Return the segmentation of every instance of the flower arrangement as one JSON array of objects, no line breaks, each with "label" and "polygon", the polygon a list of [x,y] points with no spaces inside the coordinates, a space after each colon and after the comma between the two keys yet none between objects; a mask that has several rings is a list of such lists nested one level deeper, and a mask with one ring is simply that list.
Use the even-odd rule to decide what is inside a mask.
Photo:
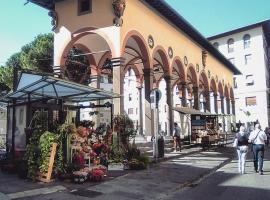
[{"label": "flower arrangement", "polygon": [[77,152],[73,157],[72,162],[73,160],[74,168],[78,170],[84,168],[85,164],[84,154],[81,152]]},{"label": "flower arrangement", "polygon": [[99,169],[93,169],[91,173],[89,175],[90,180],[96,182],[102,181],[104,177],[105,174],[103,170]]}]

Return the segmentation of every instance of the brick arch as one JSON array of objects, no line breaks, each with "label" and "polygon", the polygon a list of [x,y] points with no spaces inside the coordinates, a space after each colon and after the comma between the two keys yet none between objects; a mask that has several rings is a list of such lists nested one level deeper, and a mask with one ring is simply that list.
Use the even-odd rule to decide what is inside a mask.
[{"label": "brick arch", "polygon": [[155,47],[152,54],[152,60],[154,60],[156,54],[159,54],[162,60],[162,65],[163,63],[162,67],[164,74],[164,76],[169,75],[170,75],[170,68],[168,56],[165,49],[161,46],[159,45]]},{"label": "brick arch", "polygon": [[191,79],[191,83],[195,86],[198,86],[197,74],[193,65],[191,64],[189,64],[186,75],[186,77],[187,75],[186,80],[188,80],[189,75]]}]

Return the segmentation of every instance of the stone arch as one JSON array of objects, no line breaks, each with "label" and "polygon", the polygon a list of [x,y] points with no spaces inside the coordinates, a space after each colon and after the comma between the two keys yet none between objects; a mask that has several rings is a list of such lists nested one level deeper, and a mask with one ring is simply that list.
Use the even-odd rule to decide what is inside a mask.
[{"label": "stone arch", "polygon": [[201,88],[205,91],[209,91],[209,86],[208,79],[205,73],[205,72],[202,71],[199,76],[199,88]]},{"label": "stone arch", "polygon": [[[165,76],[168,75],[170,75],[169,61],[168,56],[165,49],[161,46],[159,45],[155,47],[152,54],[153,66],[153,67],[155,71],[154,61],[158,62],[156,64],[162,65],[161,66]],[[157,55],[159,55],[161,60],[156,60],[158,59],[154,57]]]},{"label": "stone arch", "polygon": [[217,93],[217,86],[215,81],[213,77],[212,77],[210,81],[210,91],[216,93]]},{"label": "stone arch", "polygon": [[130,65],[126,67],[125,66],[123,73],[124,77],[125,75],[128,71],[130,69],[132,69],[134,71],[136,78],[137,84],[138,86],[142,86],[143,81],[143,77],[140,73],[137,66],[135,65]]},{"label": "stone arch", "polygon": [[191,64],[189,64],[186,75],[187,76],[186,79],[189,85],[190,83],[194,86],[198,86],[197,76],[194,66]]},{"label": "stone arch", "polygon": [[172,88],[174,88],[174,86],[180,82],[186,82],[186,74],[185,70],[184,65],[183,65],[181,60],[180,57],[176,56],[173,60],[170,68],[172,70],[171,74],[172,78]]},{"label": "stone arch", "polygon": [[224,88],[224,95],[226,98],[230,98],[229,92],[227,84],[226,84]]},{"label": "stone arch", "polygon": [[88,35],[95,34],[99,36],[99,37],[105,41],[109,48],[108,50],[112,53],[110,54],[115,54],[114,52],[114,48],[113,44],[110,40],[108,36],[104,33],[99,32],[95,32],[96,28],[92,27],[84,27],[86,28],[82,28],[76,31],[71,34],[71,40],[67,43],[62,51],[59,55],[61,55],[60,60],[60,66],[64,66],[65,60],[66,60],[65,58],[67,54],[67,53],[72,46],[74,46],[77,41],[83,37]]},{"label": "stone arch", "polygon": [[218,84],[218,91],[220,96],[223,96],[224,95],[222,83],[220,81]]},{"label": "stone arch", "polygon": [[230,97],[233,101],[234,99],[234,92],[232,87],[230,87]]},{"label": "stone arch", "polygon": [[135,40],[139,47],[141,52],[141,55],[140,55],[143,59],[143,64],[145,69],[148,68],[150,69],[150,55],[149,51],[147,47],[147,43],[146,43],[144,38],[138,31],[134,30],[130,31],[126,34],[122,44],[121,51],[121,57],[124,57],[125,52],[125,48],[127,44],[129,39],[131,38]]}]

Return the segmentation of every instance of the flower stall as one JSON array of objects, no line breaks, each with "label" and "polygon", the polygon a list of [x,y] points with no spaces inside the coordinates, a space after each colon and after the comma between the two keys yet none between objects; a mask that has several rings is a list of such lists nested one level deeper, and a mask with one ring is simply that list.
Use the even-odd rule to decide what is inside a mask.
[{"label": "flower stall", "polygon": [[[95,181],[101,180],[107,170],[108,160],[108,152],[111,147],[112,132],[111,125],[99,124],[94,130],[94,121],[81,121],[76,112],[87,107],[77,103],[117,98],[120,96],[113,93],[83,85],[60,79],[47,75],[41,74],[37,74],[22,72],[18,83],[17,90],[1,99],[0,101],[7,103],[8,117],[7,147],[8,159],[0,163],[2,169],[9,171],[13,170],[16,171],[16,166],[21,166],[19,172],[21,177],[27,177],[35,179],[41,174],[51,173],[54,177],[65,178],[71,175],[75,182],[82,182],[85,178]],[[104,106],[112,110],[112,104],[106,103],[98,107]],[[57,146],[54,152],[52,149],[53,146]],[[88,107],[93,108],[92,102]]]}]

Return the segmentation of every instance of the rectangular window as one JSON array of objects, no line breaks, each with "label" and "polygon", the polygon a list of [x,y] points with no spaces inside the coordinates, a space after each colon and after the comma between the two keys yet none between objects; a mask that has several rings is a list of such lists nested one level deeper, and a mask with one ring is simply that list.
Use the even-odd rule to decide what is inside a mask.
[{"label": "rectangular window", "polygon": [[234,77],[233,80],[233,86],[236,90],[237,87],[237,84],[236,77]]},{"label": "rectangular window", "polygon": [[129,97],[129,101],[132,101],[132,94],[130,92]]},{"label": "rectangular window", "polygon": [[129,108],[128,110],[128,114],[133,114],[133,108]]},{"label": "rectangular window", "polygon": [[235,64],[235,58],[229,58],[228,60],[233,64]]},{"label": "rectangular window", "polygon": [[167,112],[166,105],[164,105],[164,112]]},{"label": "rectangular window", "polygon": [[83,15],[89,13],[93,12],[92,11],[92,0],[78,0],[78,15]]},{"label": "rectangular window", "polygon": [[246,75],[246,85],[249,86],[254,85],[254,80],[253,75]]},{"label": "rectangular window", "polygon": [[246,97],[246,106],[253,106],[257,105],[256,100],[256,96],[252,96],[254,97]]},{"label": "rectangular window", "polygon": [[245,54],[245,65],[250,64],[251,60],[252,59],[251,54],[247,54],[246,56]]}]

